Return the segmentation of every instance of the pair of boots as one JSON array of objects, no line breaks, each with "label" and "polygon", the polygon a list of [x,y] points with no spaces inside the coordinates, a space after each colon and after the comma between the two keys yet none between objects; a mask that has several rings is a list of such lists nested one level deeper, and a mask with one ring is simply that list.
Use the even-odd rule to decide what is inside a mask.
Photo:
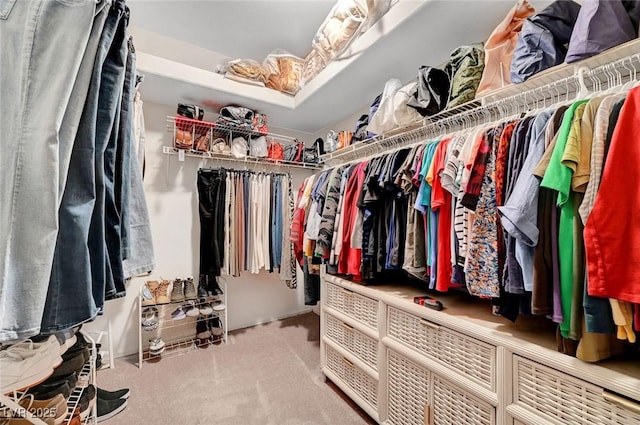
[{"label": "pair of boots", "polygon": [[189,277],[184,280],[177,278],[174,280],[170,299],[171,299],[171,302],[181,302],[187,300],[191,300],[196,299],[196,291],[194,283],[193,277]]},{"label": "pair of boots", "polygon": [[215,276],[211,275],[200,275],[198,289],[198,298],[205,298],[211,295],[215,296],[224,294],[219,285]]},{"label": "pair of boots", "polygon": [[208,343],[212,343],[217,344],[221,342],[224,332],[222,322],[219,316],[215,315],[209,316],[211,317],[201,316],[197,319],[196,332],[196,342],[198,346],[206,345]]},{"label": "pair of boots", "polygon": [[145,306],[160,304],[166,304],[171,302],[171,300],[167,295],[170,282],[169,280],[162,280],[158,281],[147,281],[142,291],[142,296],[143,298],[142,305]]}]

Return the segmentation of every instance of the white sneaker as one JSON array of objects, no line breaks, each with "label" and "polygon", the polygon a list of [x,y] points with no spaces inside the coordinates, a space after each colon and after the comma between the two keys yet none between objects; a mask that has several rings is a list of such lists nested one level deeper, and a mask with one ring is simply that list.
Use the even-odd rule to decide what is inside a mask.
[{"label": "white sneaker", "polygon": [[[50,352],[39,350],[28,351],[23,349],[14,349],[10,348],[0,351],[0,375],[2,379],[0,383],[2,394],[7,394],[15,391],[19,391],[41,383],[53,373],[54,367],[52,361],[52,357]],[[56,348],[56,354],[61,363],[58,349]]]},{"label": "white sneaker", "polygon": [[41,352],[47,354],[50,358],[52,369],[58,366],[62,363],[61,350],[61,346],[54,334],[50,335],[47,340],[37,343],[35,343],[30,340],[25,341],[11,345],[7,350],[19,354],[21,357],[26,358]]},{"label": "white sneaker", "polygon": [[213,310],[216,311],[221,311],[225,310],[226,307],[225,304],[220,301],[216,301],[213,305]]},{"label": "white sneaker", "polygon": [[164,348],[165,347],[165,343],[162,339],[158,338],[157,338],[150,340],[150,344],[149,349],[152,351],[158,351]]}]

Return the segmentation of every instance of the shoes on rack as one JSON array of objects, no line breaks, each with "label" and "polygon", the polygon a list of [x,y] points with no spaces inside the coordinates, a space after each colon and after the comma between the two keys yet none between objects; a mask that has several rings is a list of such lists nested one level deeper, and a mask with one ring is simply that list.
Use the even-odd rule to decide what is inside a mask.
[{"label": "shoes on rack", "polygon": [[200,315],[200,311],[198,307],[196,307],[196,305],[195,301],[191,300],[186,305],[182,307],[185,311],[186,316],[191,317],[196,317]]},{"label": "shoes on rack", "polygon": [[201,300],[201,305],[199,306],[199,310],[201,315],[208,316],[212,314],[213,312],[213,308],[210,303],[206,303],[205,300]]},{"label": "shoes on rack", "polygon": [[184,293],[183,283],[182,279],[178,278],[176,278],[173,282],[171,294],[170,298],[171,302],[181,302],[185,300]]},{"label": "shoes on rack", "polygon": [[198,346],[206,344],[210,340],[211,334],[207,323],[208,321],[206,317],[200,316],[197,321],[196,328],[196,337]]},{"label": "shoes on rack", "polygon": [[197,293],[196,291],[193,277],[187,277],[184,281],[184,299],[187,300],[193,300],[197,298]]},{"label": "shoes on rack", "polygon": [[142,289],[142,305],[144,306],[155,305],[157,302],[155,294],[159,285],[159,281],[147,281]]},{"label": "shoes on rack", "polygon": [[52,375],[54,368],[63,361],[59,354],[59,345],[55,336],[50,336],[44,343],[34,343],[30,341],[13,345],[3,350],[0,350],[0,364],[1,390],[3,394],[22,390],[36,385],[42,382]]},{"label": "shoes on rack", "polygon": [[73,372],[67,375],[59,377],[49,378],[43,382],[29,389],[27,393],[33,394],[36,399],[44,399],[51,398],[58,394],[62,394],[66,398],[68,398],[72,390],[76,387],[77,381],[77,372]]},{"label": "shoes on rack", "polygon": [[98,397],[97,400],[97,422],[101,422],[111,418],[122,412],[127,406],[127,399],[121,398],[109,400]]},{"label": "shoes on rack", "polygon": [[181,320],[185,318],[186,317],[186,313],[183,307],[181,306],[179,307],[171,313],[172,320]]},{"label": "shoes on rack", "polygon": [[147,331],[155,330],[159,324],[159,313],[157,308],[153,307],[147,307],[142,311],[141,316],[141,324],[144,330]]},{"label": "shoes on rack", "polygon": [[220,311],[224,311],[226,308],[225,304],[221,301],[223,300],[215,300],[213,303],[213,311],[220,312]]},{"label": "shoes on rack", "polygon": [[150,340],[150,347],[149,345],[150,350],[155,352],[164,349],[166,344],[165,343],[162,339],[158,337]]},{"label": "shoes on rack", "polygon": [[200,298],[205,298],[209,296],[209,294],[207,290],[206,276],[202,275],[200,277],[198,286],[197,291],[197,297]]},{"label": "shoes on rack", "polygon": [[67,415],[67,400],[60,394],[52,398],[39,400],[34,398],[33,395],[27,394],[18,401],[19,405],[38,417],[55,424],[61,424]]},{"label": "shoes on rack", "polygon": [[96,394],[96,389],[94,385],[90,384],[87,387],[83,389],[82,393],[78,402],[79,415],[82,422],[84,422],[86,418],[89,414],[91,412],[91,408],[95,406],[97,401]]},{"label": "shoes on rack", "polygon": [[222,322],[218,316],[212,316],[208,321],[208,325],[211,335],[211,341],[215,344],[222,342],[224,332]]},{"label": "shoes on rack", "polygon": [[221,295],[224,293],[223,292],[217,281],[217,279],[211,279],[213,280],[209,282],[209,286],[208,291],[214,295]]},{"label": "shoes on rack", "polygon": [[59,366],[55,368],[51,376],[52,379],[59,378],[70,374],[74,372],[78,375],[80,375],[80,373],[84,367],[88,359],[89,355],[87,346],[84,350],[78,351],[72,356],[68,356]]},{"label": "shoes on rack", "polygon": [[97,397],[105,400],[128,399],[130,396],[130,390],[127,388],[114,391],[108,391],[97,387]]},{"label": "shoes on rack", "polygon": [[168,292],[168,288],[170,284],[170,280],[166,280],[162,279],[159,283],[157,288],[155,292],[155,296],[157,304],[166,304],[172,302],[168,295],[167,297]]}]

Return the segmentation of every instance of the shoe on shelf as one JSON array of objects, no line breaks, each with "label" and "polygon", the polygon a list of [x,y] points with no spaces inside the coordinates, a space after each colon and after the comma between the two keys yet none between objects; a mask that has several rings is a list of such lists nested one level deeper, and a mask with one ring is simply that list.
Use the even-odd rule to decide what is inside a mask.
[{"label": "shoe on shelf", "polygon": [[107,400],[97,397],[97,422],[101,422],[111,418],[115,416],[124,410],[127,406],[127,400],[121,398],[113,400]]},{"label": "shoe on shelf", "polygon": [[176,278],[173,282],[171,294],[170,298],[171,302],[181,302],[185,300],[184,293],[183,283],[182,279],[178,278]]},{"label": "shoe on shelf", "polygon": [[186,313],[182,306],[179,307],[171,313],[172,320],[181,320],[185,318],[186,317]]},{"label": "shoe on shelf", "polygon": [[155,294],[159,285],[159,281],[147,281],[142,289],[142,305],[144,306],[155,305],[157,302]]},{"label": "shoe on shelf", "polygon": [[207,290],[206,276],[202,275],[200,277],[198,286],[197,291],[197,297],[200,298],[205,298],[209,296],[209,292]]},{"label": "shoe on shelf", "polygon": [[221,301],[223,300],[215,300],[213,303],[213,310],[217,312],[224,311],[226,308],[225,304]]},{"label": "shoe on shelf", "polygon": [[142,310],[141,317],[141,325],[145,331],[149,331],[154,330],[158,327],[159,321],[159,313],[157,307],[148,307]]},{"label": "shoe on shelf", "polygon": [[30,350],[23,346],[17,347],[11,346],[4,350],[0,350],[0,377],[2,377],[1,390],[4,395],[16,391],[23,390],[36,385],[44,381],[52,375],[54,368],[61,363],[61,358],[58,353],[57,340],[53,335],[46,341],[51,341],[51,337],[57,346],[52,351],[50,343],[43,344]]},{"label": "shoe on shelf", "polygon": [[201,304],[202,303],[199,307],[200,314],[207,316],[211,315],[213,312],[213,308],[210,303],[207,303],[203,301],[205,300],[201,300]]},{"label": "shoe on shelf", "polygon": [[85,388],[83,389],[82,393],[78,402],[79,414],[81,421],[84,422],[86,418],[89,414],[91,412],[91,408],[96,405],[97,400],[96,397],[96,389],[94,385],[90,384]]},{"label": "shoe on shelf", "polygon": [[150,345],[149,347],[150,351],[158,351],[164,349],[165,345],[166,345],[164,341],[160,338],[159,337],[150,340]]},{"label": "shoe on shelf", "polygon": [[74,356],[69,357],[65,360],[57,367],[55,368],[51,377],[53,379],[62,377],[70,374],[74,372],[79,376],[87,361],[88,357],[88,347],[85,347],[85,350],[77,352]]},{"label": "shoe on shelf", "polygon": [[[34,395],[36,399],[51,398],[59,393],[63,394],[67,399],[72,391],[76,386],[77,382],[77,375],[75,371],[69,374],[64,376],[53,378],[49,378],[43,382],[29,389],[28,393]],[[66,393],[68,390],[69,394]]]},{"label": "shoe on shelf", "polygon": [[187,277],[184,281],[184,299],[187,300],[193,300],[197,298],[197,293],[196,291],[193,277]]},{"label": "shoe on shelf", "polygon": [[224,332],[222,322],[218,316],[213,316],[209,319],[208,324],[211,335],[211,343],[218,344],[222,342]]},{"label": "shoe on shelf", "polygon": [[190,300],[183,308],[185,311],[186,316],[192,317],[196,317],[200,315],[200,311],[193,300]]},{"label": "shoe on shelf", "polygon": [[223,292],[217,281],[217,279],[213,279],[213,280],[209,282],[209,286],[208,291],[212,293],[214,295],[221,295],[224,293]]},{"label": "shoe on shelf", "polygon": [[196,326],[196,332],[197,344],[200,345],[206,343],[211,338],[211,334],[209,328],[207,324],[208,320],[202,316],[198,318]]},{"label": "shoe on shelf", "polygon": [[97,397],[104,400],[127,399],[130,397],[130,390],[127,388],[114,391],[110,391],[99,388],[97,388]]},{"label": "shoe on shelf", "polygon": [[170,280],[161,280],[155,292],[155,296],[157,304],[166,304],[172,302],[168,295],[168,288],[170,284]]},{"label": "shoe on shelf", "polygon": [[28,394],[22,398],[18,402],[19,405],[36,416],[40,417],[40,418],[49,420],[53,419],[52,423],[57,424],[61,424],[67,415],[67,400],[60,394],[48,399],[37,400],[32,395]]}]

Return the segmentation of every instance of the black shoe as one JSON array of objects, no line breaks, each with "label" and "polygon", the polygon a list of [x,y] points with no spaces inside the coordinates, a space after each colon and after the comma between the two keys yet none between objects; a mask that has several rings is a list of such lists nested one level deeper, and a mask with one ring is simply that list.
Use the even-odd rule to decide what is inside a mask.
[{"label": "black shoe", "polygon": [[70,387],[67,382],[62,382],[56,386],[45,389],[36,389],[35,387],[29,390],[28,394],[33,395],[34,399],[39,400],[47,400],[52,398],[58,395],[58,394],[62,394],[65,399],[68,399],[72,391],[76,387]]},{"label": "black shoe", "polygon": [[208,327],[211,334],[211,342],[215,344],[222,342],[224,332],[222,322],[218,316],[212,316],[208,321]]},{"label": "black shoe", "polygon": [[104,400],[128,399],[130,395],[130,389],[122,389],[114,391],[110,391],[104,390],[100,388],[97,388],[97,397]]},{"label": "black shoe", "polygon": [[97,421],[101,422],[111,418],[115,416],[121,412],[126,408],[127,404],[127,400],[121,398],[113,400],[105,400],[98,397],[97,400]]},{"label": "black shoe", "polygon": [[78,402],[78,408],[80,411],[80,417],[83,422],[86,417],[90,412],[90,408],[96,401],[96,389],[94,385],[90,385],[83,389],[82,393]]},{"label": "black shoe", "polygon": [[59,378],[70,374],[74,372],[79,375],[83,368],[86,363],[84,352],[79,352],[73,357],[63,361],[58,367],[54,369],[53,373],[50,378]]},{"label": "black shoe", "polygon": [[208,326],[208,319],[203,316],[199,316],[197,320],[196,327],[196,336],[197,342],[196,340],[197,345],[202,345],[207,343],[211,337],[211,333]]},{"label": "black shoe", "polygon": [[205,285],[201,283],[201,284],[198,285],[197,293],[197,297],[200,298],[205,298],[209,296],[209,293],[205,287]]},{"label": "black shoe", "polygon": [[224,293],[223,292],[216,280],[211,281],[213,282],[209,282],[209,292],[210,292],[214,295],[221,295]]}]

